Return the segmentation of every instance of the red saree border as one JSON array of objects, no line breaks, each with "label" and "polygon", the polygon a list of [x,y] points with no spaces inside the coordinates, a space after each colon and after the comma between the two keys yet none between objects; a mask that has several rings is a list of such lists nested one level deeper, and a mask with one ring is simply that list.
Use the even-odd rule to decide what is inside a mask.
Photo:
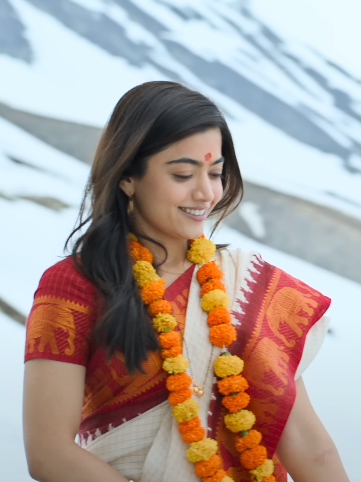
[{"label": "red saree border", "polygon": [[[263,443],[267,448],[269,457],[273,457],[275,464],[275,473],[279,482],[287,482],[287,474],[275,452],[280,438],[295,400],[296,392],[294,377],[301,358],[307,333],[312,326],[320,319],[330,304],[330,299],[279,269],[263,261],[255,254],[251,260],[253,267],[247,273],[248,287],[242,291],[237,302],[239,310],[232,313],[237,323],[238,338],[231,346],[229,351],[240,356],[245,362],[244,374],[250,385],[248,392],[252,398],[248,408],[255,413],[257,420],[255,427],[263,434]],[[249,473],[240,466],[239,455],[235,449],[234,436],[226,429],[223,418],[227,412],[221,404],[221,399],[217,394],[216,383],[215,385],[209,413],[208,426],[209,435],[217,439],[225,470],[238,482],[249,480]]]}]

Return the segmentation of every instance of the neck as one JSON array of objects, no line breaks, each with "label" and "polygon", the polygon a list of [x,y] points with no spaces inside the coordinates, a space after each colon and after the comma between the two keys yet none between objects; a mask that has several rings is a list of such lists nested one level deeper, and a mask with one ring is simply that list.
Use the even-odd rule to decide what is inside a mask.
[{"label": "neck", "polygon": [[176,269],[186,264],[187,260],[187,252],[189,248],[189,242],[185,239],[179,239],[169,238],[166,236],[159,236],[159,234],[154,234],[138,230],[139,234],[142,234],[151,238],[158,242],[166,249],[167,257],[166,261],[163,263],[165,257],[164,249],[161,247],[145,239],[140,238],[139,242],[149,249],[153,256],[154,262],[156,266],[162,263],[162,268],[172,271],[172,269]]}]

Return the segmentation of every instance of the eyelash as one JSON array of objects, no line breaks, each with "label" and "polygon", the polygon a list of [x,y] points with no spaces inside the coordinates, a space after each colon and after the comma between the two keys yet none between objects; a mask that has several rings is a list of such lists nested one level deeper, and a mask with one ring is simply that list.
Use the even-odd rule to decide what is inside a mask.
[{"label": "eyelash", "polygon": [[[187,175],[189,176],[184,175],[180,175],[174,174],[174,177],[179,180],[185,181],[191,179],[192,177],[192,175]],[[223,179],[223,174],[213,173],[215,174],[209,174],[213,177],[219,179]]]}]

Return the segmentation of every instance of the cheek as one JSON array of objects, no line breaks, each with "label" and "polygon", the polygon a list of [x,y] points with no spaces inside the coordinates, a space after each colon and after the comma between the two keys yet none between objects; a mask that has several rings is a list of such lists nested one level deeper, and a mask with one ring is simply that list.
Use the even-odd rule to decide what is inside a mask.
[{"label": "cheek", "polygon": [[218,203],[222,198],[223,196],[223,187],[222,182],[218,182],[214,190],[214,204]]}]

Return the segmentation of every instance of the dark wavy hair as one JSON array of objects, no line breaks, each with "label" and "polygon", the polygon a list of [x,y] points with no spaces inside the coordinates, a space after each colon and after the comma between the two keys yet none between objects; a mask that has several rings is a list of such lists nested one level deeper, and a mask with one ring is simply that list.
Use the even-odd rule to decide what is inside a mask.
[{"label": "dark wavy hair", "polygon": [[218,223],[238,205],[243,195],[243,184],[230,131],[224,118],[214,103],[201,94],[175,82],[156,81],[142,84],[130,90],[119,100],[104,130],[95,154],[90,176],[84,195],[76,225],[66,242],[66,247],[77,232],[78,236],[72,248],[72,256],[75,264],[98,288],[101,304],[101,314],[94,328],[94,338],[98,346],[105,347],[110,358],[117,349],[123,353],[127,369],[131,374],[136,370],[142,371],[142,361],[146,360],[148,352],[159,349],[158,339],[133,277],[132,262],[128,250],[128,233],[132,230],[131,221],[127,213],[128,198],[118,186],[123,177],[142,177],[146,173],[148,159],[169,146],[187,137],[211,128],[219,128],[222,136],[222,154],[225,159],[223,171],[223,197],[213,210],[212,216],[217,215]]}]

